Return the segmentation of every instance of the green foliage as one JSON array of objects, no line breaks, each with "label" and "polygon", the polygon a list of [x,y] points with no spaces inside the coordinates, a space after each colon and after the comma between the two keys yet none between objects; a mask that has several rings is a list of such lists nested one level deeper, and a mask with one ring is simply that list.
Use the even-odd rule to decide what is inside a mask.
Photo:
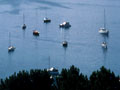
[{"label": "green foliage", "polygon": [[42,89],[47,90],[51,90],[51,88],[52,80],[49,78],[50,76],[47,71],[43,70],[45,71],[39,70],[31,70],[29,74],[27,71],[21,71],[17,74],[15,73],[11,76],[10,77],[5,79],[4,82],[2,79],[1,81],[0,90],[38,90]]},{"label": "green foliage", "polygon": [[61,73],[60,78],[58,80],[59,89],[62,90],[88,90],[88,81],[87,77],[82,74],[83,73],[79,74],[79,69],[73,66],[71,66],[70,69],[66,70],[68,69],[63,69]]},{"label": "green foliage", "polygon": [[100,70],[94,71],[91,75],[89,81],[87,77],[88,76],[83,75],[77,67],[71,66],[70,69],[63,69],[58,77],[54,77],[54,79],[50,79],[50,77],[49,73],[45,70],[30,70],[29,72],[27,71],[21,71],[18,73],[17,74],[15,73],[8,78],[4,79],[6,80],[1,79],[0,84],[0,90],[120,90],[120,84],[118,75],[117,78],[114,73],[109,70],[108,71],[105,67],[101,67]]},{"label": "green foliage", "polygon": [[119,77],[116,77],[114,73],[109,70],[105,69],[107,68],[101,67],[100,71],[96,70],[98,71],[93,72],[91,76],[90,77],[90,82],[91,90],[120,90],[120,86]]}]

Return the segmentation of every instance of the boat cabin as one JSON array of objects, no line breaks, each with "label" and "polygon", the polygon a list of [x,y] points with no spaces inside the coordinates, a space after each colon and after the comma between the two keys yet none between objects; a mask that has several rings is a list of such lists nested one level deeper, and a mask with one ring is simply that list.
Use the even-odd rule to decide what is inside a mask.
[{"label": "boat cabin", "polygon": [[59,75],[58,69],[57,69],[53,67],[52,67],[49,69],[46,70],[48,71],[50,75],[55,76]]},{"label": "boat cabin", "polygon": [[68,42],[67,41],[63,41],[62,43],[63,47],[67,47],[68,46]]},{"label": "boat cabin", "polygon": [[33,35],[38,36],[39,36],[39,32],[36,30],[34,30],[33,33]]},{"label": "boat cabin", "polygon": [[107,49],[107,45],[106,42],[104,42],[100,45],[104,48]]},{"label": "boat cabin", "polygon": [[15,49],[15,47],[13,46],[9,46],[8,48],[8,52],[13,52]]},{"label": "boat cabin", "polygon": [[26,29],[26,25],[24,24],[23,23],[22,29],[25,30]]},{"label": "boat cabin", "polygon": [[48,18],[46,16],[43,21],[45,22],[43,23],[48,23],[52,21]]},{"label": "boat cabin", "polygon": [[63,23],[59,25],[59,27],[66,28],[72,27],[71,26],[69,22],[63,22]]},{"label": "boat cabin", "polygon": [[110,32],[108,30],[104,28],[100,28],[99,31],[99,33],[104,34],[108,34]]}]

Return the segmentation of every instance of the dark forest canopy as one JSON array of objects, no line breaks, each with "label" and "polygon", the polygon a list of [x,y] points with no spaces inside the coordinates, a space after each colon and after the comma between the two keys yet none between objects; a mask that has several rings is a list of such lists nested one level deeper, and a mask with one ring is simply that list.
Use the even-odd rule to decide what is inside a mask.
[{"label": "dark forest canopy", "polygon": [[8,78],[4,79],[6,80],[1,79],[0,88],[0,90],[120,90],[120,87],[119,76],[115,76],[114,72],[112,72],[108,69],[104,68],[106,67],[101,67],[100,70],[95,71],[91,74],[89,80],[87,76],[82,74],[79,69],[74,66],[72,66],[68,69],[62,69],[61,73],[57,76],[52,78],[49,77],[51,77],[47,70],[41,70],[37,69],[37,70],[24,71],[25,70],[18,72],[20,73],[15,73]]}]

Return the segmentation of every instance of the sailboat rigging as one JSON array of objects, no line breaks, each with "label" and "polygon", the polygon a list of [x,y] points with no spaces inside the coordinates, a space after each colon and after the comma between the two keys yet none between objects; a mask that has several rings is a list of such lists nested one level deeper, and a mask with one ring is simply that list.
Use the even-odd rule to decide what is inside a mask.
[{"label": "sailboat rigging", "polygon": [[[33,31],[33,35],[38,36],[39,36],[40,32],[39,34],[39,31],[36,29],[34,30]],[[38,18],[37,20],[38,14],[36,10],[36,28],[37,28],[38,24],[37,26],[38,22]]]},{"label": "sailboat rigging", "polygon": [[11,34],[9,32],[9,43],[8,52],[11,52],[15,50],[15,47],[11,45]]},{"label": "sailboat rigging", "polygon": [[47,9],[46,7],[45,12],[46,15],[43,20],[45,24],[46,23],[50,23],[51,21],[52,20],[47,17]]},{"label": "sailboat rigging", "polygon": [[108,43],[104,42],[100,45],[105,49],[107,49],[107,44]]},{"label": "sailboat rigging", "polygon": [[26,29],[25,18],[24,13],[23,16],[23,24],[22,29],[25,30]]},{"label": "sailboat rigging", "polygon": [[49,68],[46,70],[48,71],[50,75],[55,76],[59,75],[58,69],[57,69],[53,67],[50,68],[50,55],[49,57]]},{"label": "sailboat rigging", "polygon": [[104,11],[104,27],[99,29],[99,33],[104,34],[108,34],[109,32],[106,28],[106,19],[105,12],[105,8]]}]

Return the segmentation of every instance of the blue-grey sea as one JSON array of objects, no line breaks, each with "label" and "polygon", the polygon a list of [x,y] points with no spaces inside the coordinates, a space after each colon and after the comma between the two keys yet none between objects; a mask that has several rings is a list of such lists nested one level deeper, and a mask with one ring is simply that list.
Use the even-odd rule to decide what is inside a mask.
[{"label": "blue-grey sea", "polygon": [[[120,75],[120,17],[120,0],[0,0],[0,78],[5,78],[12,74],[21,70],[40,69],[49,68],[49,59],[50,61],[50,67],[56,67],[60,72],[62,68],[69,68],[72,64],[79,68],[82,73],[89,76],[92,72],[98,69],[103,66],[114,71],[116,75]],[[103,27],[104,21],[104,10],[105,8],[106,23],[106,27],[109,31],[109,37],[104,36],[99,33],[99,28]],[[15,51],[11,53],[8,53],[9,39],[9,31],[11,34],[11,44],[16,47]],[[71,26],[69,29],[63,29],[59,28],[59,24],[65,21],[70,22]],[[104,50],[101,46],[102,41],[107,41],[108,49]],[[43,23],[43,18],[47,16],[52,22],[47,24]],[[22,30],[23,20],[23,13],[25,18],[25,23],[27,26],[26,30]],[[33,30],[37,29],[40,33],[39,37],[33,36]],[[68,41],[68,46],[69,47],[65,48],[61,45],[64,40]]]}]

